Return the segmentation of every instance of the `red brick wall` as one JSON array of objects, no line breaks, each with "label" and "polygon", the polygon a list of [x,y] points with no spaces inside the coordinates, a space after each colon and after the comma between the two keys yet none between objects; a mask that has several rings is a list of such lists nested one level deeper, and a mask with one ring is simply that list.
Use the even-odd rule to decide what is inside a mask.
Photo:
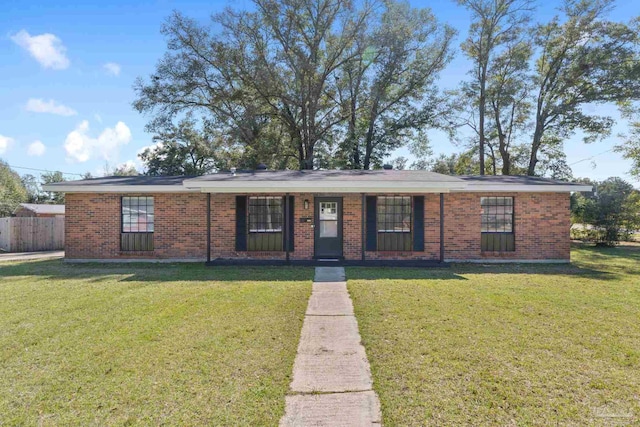
[{"label": "red brick wall", "polygon": [[[211,242],[212,250],[211,254],[212,258],[249,258],[272,259],[284,259],[286,256],[284,252],[263,252],[235,251],[235,202],[236,194],[212,194],[212,231]],[[301,218],[310,218],[314,221],[314,194],[308,193],[294,194],[294,249],[290,254],[290,259],[303,260],[311,260],[314,255],[314,228],[312,222],[301,222]],[[360,195],[343,195],[343,220],[344,252],[346,259],[360,259],[361,226]],[[304,206],[305,199],[309,201],[309,207],[305,211]],[[273,193],[269,196],[284,196],[284,194]]]},{"label": "red brick wall", "polygon": [[[569,236],[570,220],[570,202],[569,193],[445,193],[445,259],[458,260],[481,259],[519,259],[540,260],[544,259],[565,260],[570,259],[570,240]],[[514,197],[514,212],[515,252],[481,252],[480,245],[481,215],[480,198],[488,196]]]},{"label": "red brick wall", "polygon": [[[564,193],[485,193],[445,193],[445,260],[504,259],[569,259],[569,193]],[[206,195],[199,193],[154,193],[155,213],[154,252],[134,254],[120,252],[120,194],[66,194],[66,256],[71,259],[148,258],[171,259],[206,259]],[[515,196],[515,252],[495,253],[483,253],[480,249],[480,196]],[[235,194],[211,194],[211,258],[240,258],[285,259],[285,252],[235,252]],[[366,252],[366,259],[439,259],[440,239],[439,194],[425,194],[425,252]],[[314,229],[311,223],[301,222],[301,218],[314,216],[314,194],[296,194],[294,222],[295,240],[290,259],[311,260],[314,254]],[[361,260],[362,215],[361,211],[362,201],[360,194],[343,194],[343,215],[344,257],[349,260]],[[309,208],[304,210],[304,200],[309,200]]]},{"label": "red brick wall", "polygon": [[[99,194],[66,194],[65,239],[65,256],[70,259],[154,258],[163,259],[206,259],[206,195],[199,193],[171,193],[143,194],[154,197],[155,220],[154,251],[142,253],[121,252],[120,247],[121,215],[120,206],[122,194],[103,193]],[[133,196],[141,194],[126,194]]]},{"label": "red brick wall", "polygon": [[424,194],[424,226],[425,248],[424,252],[416,252],[412,251],[402,252],[396,252],[366,251],[366,259],[375,259],[398,260],[408,259],[431,260],[439,260],[440,248],[440,209],[439,194]]}]

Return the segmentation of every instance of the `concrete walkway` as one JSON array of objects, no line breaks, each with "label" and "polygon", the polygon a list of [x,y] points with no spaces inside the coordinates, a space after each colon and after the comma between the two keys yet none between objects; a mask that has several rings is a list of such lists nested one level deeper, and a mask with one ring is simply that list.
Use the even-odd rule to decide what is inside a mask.
[{"label": "concrete walkway", "polygon": [[55,258],[64,258],[64,251],[44,251],[42,252],[0,252],[0,262],[5,261],[14,261],[33,260]]},{"label": "concrete walkway", "polygon": [[293,377],[290,394],[286,398],[285,416],[280,420],[280,426],[379,426],[381,421],[379,399],[373,390],[369,364],[360,338],[351,300],[347,291],[344,267],[316,267],[312,293],[307,309],[293,371]]}]

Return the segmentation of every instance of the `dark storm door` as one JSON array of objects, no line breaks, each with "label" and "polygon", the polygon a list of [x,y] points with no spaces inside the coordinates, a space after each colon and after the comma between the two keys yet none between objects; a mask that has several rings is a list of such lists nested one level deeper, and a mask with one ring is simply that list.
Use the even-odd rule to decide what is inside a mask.
[{"label": "dark storm door", "polygon": [[342,200],[341,198],[331,197],[315,197],[315,234],[314,238],[315,244],[315,258],[341,258],[343,254]]}]

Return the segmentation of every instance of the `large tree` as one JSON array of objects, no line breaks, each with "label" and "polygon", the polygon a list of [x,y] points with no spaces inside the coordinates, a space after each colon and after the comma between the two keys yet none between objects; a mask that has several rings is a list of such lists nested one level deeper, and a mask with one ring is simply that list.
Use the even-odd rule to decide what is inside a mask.
[{"label": "large tree", "polygon": [[[480,172],[511,174],[548,174],[565,177],[571,173],[564,159],[563,142],[578,131],[584,134],[587,143],[609,135],[614,119],[589,112],[588,106],[629,102],[640,97],[639,22],[637,18],[628,24],[607,20],[613,0],[565,0],[558,15],[546,23],[529,26],[527,3],[502,0],[470,0],[461,2],[473,10],[474,20],[469,38],[462,47],[473,61],[472,80],[462,85],[462,98],[475,101],[462,103],[461,110],[472,111],[464,122],[474,131],[472,146],[479,145]],[[504,21],[501,29],[510,24],[508,32],[492,40],[489,36],[497,15]],[[486,153],[489,165],[482,165]]]},{"label": "large tree", "polygon": [[612,177],[600,182],[586,182],[594,185],[594,192],[585,194],[576,193],[572,195],[571,206],[573,223],[584,227],[585,239],[594,241],[597,245],[611,246],[617,244],[622,238],[626,237],[640,227],[639,192],[629,183],[618,177]]},{"label": "large tree", "polygon": [[379,165],[391,151],[415,139],[417,131],[429,127],[436,127],[447,112],[447,104],[439,94],[435,85],[438,75],[451,59],[451,43],[455,32],[450,27],[440,24],[430,10],[412,8],[408,3],[388,1],[385,5],[378,22],[358,39],[353,47],[357,53],[341,69],[338,86],[340,98],[349,120],[342,149],[349,157],[347,165],[356,169],[369,169],[374,163]]},{"label": "large tree", "polygon": [[614,120],[610,117],[587,113],[584,107],[591,104],[618,103],[640,98],[640,63],[638,53],[640,30],[638,18],[629,24],[610,21],[607,17],[614,0],[566,0],[562,9],[563,17],[556,17],[550,22],[537,27],[535,33],[535,47],[539,53],[536,60],[533,80],[535,93],[533,118],[534,126],[530,149],[530,157],[527,169],[529,175],[535,175],[540,151],[546,146],[561,145],[562,141],[578,130],[584,132],[586,143],[608,135]]},{"label": "large tree", "polygon": [[[214,123],[231,126],[232,132],[246,145],[258,144],[261,127],[276,119],[285,128],[289,149],[295,153],[301,169],[309,169],[314,167],[314,152],[317,145],[325,142],[336,124],[344,120],[332,95],[332,83],[338,68],[348,59],[348,47],[363,27],[370,9],[366,6],[358,12],[348,0],[255,0],[256,12],[227,10],[214,16],[214,23],[223,30],[215,35],[210,28],[202,26],[176,13],[164,27],[163,32],[169,36],[169,49],[176,53],[167,54],[149,83],[139,81],[136,85],[139,97],[135,104],[137,109],[144,112],[159,111],[156,121],[170,119],[183,112],[196,109],[210,110]],[[281,155],[291,155],[288,149]]]},{"label": "large tree", "polygon": [[[202,25],[176,12],[163,27],[169,50],[149,80],[139,79],[134,86],[138,96],[133,106],[141,112],[151,115],[148,130],[162,137],[190,112],[204,117],[200,127],[218,134],[222,143],[215,149],[235,153],[244,165],[263,161],[279,167],[297,167],[303,169],[336,166],[336,146],[343,150],[351,144],[350,153],[340,166],[370,167],[418,128],[434,124],[438,102],[433,83],[450,56],[451,29],[438,23],[428,10],[412,9],[407,4],[393,1],[354,3],[348,0],[255,0],[253,11],[226,10],[214,16],[212,26]],[[349,78],[362,80],[362,86],[347,88]]]},{"label": "large tree", "polygon": [[6,162],[0,160],[0,217],[11,216],[19,205],[19,204],[28,200],[28,193],[18,173],[12,170]]},{"label": "large tree", "polygon": [[[457,0],[458,4],[462,5],[471,12],[472,21],[469,31],[469,35],[462,45],[462,49],[472,62],[473,66],[470,72],[472,79],[463,86],[463,93],[472,100],[471,105],[475,112],[472,127],[478,137],[478,144],[480,171],[481,176],[485,173],[485,148],[487,137],[487,116],[490,112],[488,106],[488,90],[491,78],[496,79],[507,72],[509,77],[514,76],[523,68],[522,61],[526,62],[526,50],[513,41],[519,40],[530,18],[532,0]],[[512,49],[516,49],[514,63],[504,63],[511,58],[508,52]],[[494,114],[501,115],[504,106],[494,106]],[[516,87],[519,81],[514,80],[508,85]],[[503,89],[517,92],[518,88]],[[515,92],[512,96],[519,97]],[[498,122],[502,123],[502,116]],[[494,92],[498,89],[494,86]]]},{"label": "large tree", "polygon": [[[67,180],[63,173],[59,171],[53,171],[49,172],[46,172],[41,175],[42,184],[47,184],[59,182],[63,182]],[[44,203],[59,204],[65,204],[65,196],[63,192],[55,192],[43,191],[43,199],[42,199]]]}]

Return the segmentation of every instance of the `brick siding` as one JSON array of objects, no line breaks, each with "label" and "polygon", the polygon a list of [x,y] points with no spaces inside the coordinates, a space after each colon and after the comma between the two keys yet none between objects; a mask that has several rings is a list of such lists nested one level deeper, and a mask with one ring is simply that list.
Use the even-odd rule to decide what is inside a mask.
[{"label": "brick siding", "polygon": [[[569,193],[445,193],[445,260],[507,259],[538,260],[568,260],[570,251],[569,229],[570,225]],[[120,203],[122,194],[104,193],[71,193],[66,195],[66,257],[70,259],[118,259],[141,258],[168,259],[205,259],[207,255],[206,193],[171,193],[143,194],[154,197],[155,216],[154,251],[141,253],[121,252],[120,247],[121,214]],[[300,220],[314,217],[314,196],[341,196],[343,201],[343,247],[345,260],[360,260],[362,252],[362,199],[360,194],[295,194],[294,237],[294,249],[290,254],[290,260],[311,260],[314,255],[314,224]],[[514,196],[514,208],[515,252],[482,252],[480,248],[480,198],[487,196]],[[211,194],[211,258],[285,259],[285,252],[235,252],[235,194]],[[438,260],[440,255],[439,194],[425,194],[425,213],[424,224],[425,250],[421,252],[366,252],[366,259],[415,259]],[[309,200],[309,209],[304,209],[304,200]]]},{"label": "brick siding", "polygon": [[71,259],[155,258],[160,259],[206,259],[206,194],[197,193],[125,194],[129,196],[153,196],[155,215],[154,251],[142,253],[120,251],[121,219],[121,198],[124,194],[102,193],[83,194],[71,193],[66,195],[65,236],[65,257]]}]

